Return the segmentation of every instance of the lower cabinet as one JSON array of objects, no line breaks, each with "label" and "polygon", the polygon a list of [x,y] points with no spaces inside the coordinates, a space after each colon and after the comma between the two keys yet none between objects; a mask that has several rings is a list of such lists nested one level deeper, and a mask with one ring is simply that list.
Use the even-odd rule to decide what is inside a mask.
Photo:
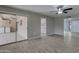
[{"label": "lower cabinet", "polygon": [[0,45],[8,44],[9,43],[16,42],[16,33],[14,32],[12,33],[8,33],[0,34]]}]

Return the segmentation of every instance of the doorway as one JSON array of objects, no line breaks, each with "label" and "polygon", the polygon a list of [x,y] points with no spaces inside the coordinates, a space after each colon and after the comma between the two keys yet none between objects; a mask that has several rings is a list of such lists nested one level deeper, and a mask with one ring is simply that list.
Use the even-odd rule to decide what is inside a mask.
[{"label": "doorway", "polygon": [[47,33],[46,30],[46,18],[41,18],[41,37],[45,37]]}]

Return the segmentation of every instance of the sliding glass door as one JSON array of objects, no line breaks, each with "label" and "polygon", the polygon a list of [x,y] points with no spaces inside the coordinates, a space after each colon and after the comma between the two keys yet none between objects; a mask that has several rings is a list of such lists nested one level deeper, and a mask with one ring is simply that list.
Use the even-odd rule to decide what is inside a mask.
[{"label": "sliding glass door", "polygon": [[71,20],[69,19],[65,19],[64,22],[64,42],[66,46],[65,52],[79,52],[79,19],[73,18]]}]

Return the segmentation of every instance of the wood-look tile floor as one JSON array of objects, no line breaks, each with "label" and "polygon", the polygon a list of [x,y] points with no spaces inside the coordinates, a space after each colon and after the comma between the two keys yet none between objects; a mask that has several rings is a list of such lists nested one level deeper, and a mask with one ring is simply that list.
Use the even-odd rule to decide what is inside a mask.
[{"label": "wood-look tile floor", "polygon": [[49,36],[46,38],[38,39],[28,40],[24,41],[11,44],[6,45],[4,46],[0,46],[0,52],[5,53],[62,53],[64,49],[64,37],[58,36]]}]

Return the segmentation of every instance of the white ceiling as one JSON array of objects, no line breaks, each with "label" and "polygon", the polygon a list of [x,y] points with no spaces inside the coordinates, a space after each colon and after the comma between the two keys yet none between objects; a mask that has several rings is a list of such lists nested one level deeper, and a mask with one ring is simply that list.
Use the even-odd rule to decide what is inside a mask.
[{"label": "white ceiling", "polygon": [[70,11],[68,11],[68,14],[64,14],[60,15],[56,14],[56,12],[48,12],[51,11],[56,11],[57,9],[56,10],[57,5],[9,5],[9,7],[16,8],[18,9],[30,11],[38,13],[49,16],[54,17],[62,17],[60,16],[65,17],[70,16],[74,17],[78,17],[79,15],[79,6],[77,5],[64,5],[63,9],[64,8],[67,8],[72,7],[74,9]]}]

